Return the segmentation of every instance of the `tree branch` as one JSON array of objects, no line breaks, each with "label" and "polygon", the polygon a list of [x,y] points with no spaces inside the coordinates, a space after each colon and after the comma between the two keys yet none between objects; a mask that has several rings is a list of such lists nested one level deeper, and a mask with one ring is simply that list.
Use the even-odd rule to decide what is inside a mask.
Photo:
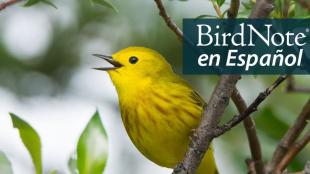
[{"label": "tree branch", "polygon": [[211,0],[211,2],[215,11],[219,18],[223,18],[223,16],[220,8],[217,2],[213,0]]},{"label": "tree branch", "polygon": [[310,88],[303,87],[297,86],[295,80],[293,76],[289,76],[288,78],[286,90],[288,91],[286,92],[297,92],[306,93],[310,93]]},{"label": "tree branch", "polygon": [[[213,101],[213,99],[221,96],[217,96],[215,97],[211,97],[209,104],[204,111],[203,115],[203,119],[193,136],[191,144],[187,152],[184,160],[174,169],[173,173],[178,174],[189,174],[194,173],[198,166],[203,156],[211,142],[214,137],[212,135],[212,130],[217,127],[217,124],[221,115],[220,113],[223,112],[227,105],[228,104],[224,105],[221,109],[216,112],[213,112],[215,116],[217,115],[213,121],[212,112],[207,109],[212,106],[212,102],[217,103],[217,101]],[[155,0],[156,3],[161,15],[165,21],[168,27],[177,35],[180,40],[183,38],[183,34],[181,30],[177,26],[170,18],[167,14],[163,5],[160,0]],[[233,81],[232,79],[238,79],[240,78],[240,76],[232,75],[222,76],[220,82],[219,80],[218,85],[224,83],[222,78],[224,77]],[[238,10],[237,5],[239,8],[238,1],[232,0],[232,7],[233,13],[236,12],[235,16]],[[213,94],[220,93],[220,89],[215,87]],[[259,17],[256,12],[249,17],[254,18]],[[266,17],[270,14],[264,12],[265,16],[260,14],[260,18],[261,17]],[[258,150],[256,155],[258,156],[254,157],[259,160]],[[209,114],[210,120],[205,116]],[[211,119],[211,124],[207,124]],[[248,122],[250,128],[251,123]],[[218,107],[217,104],[213,106]],[[233,90],[230,87],[229,90]],[[200,129],[202,133],[200,134]],[[253,141],[252,139],[248,141]],[[236,84],[237,80],[235,80]],[[208,113],[211,112],[211,114]]]},{"label": "tree branch", "polygon": [[310,142],[310,129],[303,137],[301,140],[292,145],[276,168],[275,173],[279,173],[280,174],[288,165],[297,154]]},{"label": "tree branch", "polygon": [[173,20],[172,21],[169,15],[168,15],[163,4],[161,0],[154,0],[157,5],[157,8],[158,6],[160,17],[161,15],[164,20],[167,26],[177,35],[178,39],[182,40],[183,36],[183,32],[181,31]]},{"label": "tree branch", "polygon": [[264,18],[268,17],[272,10],[274,9],[273,0],[257,0],[255,5],[251,13],[250,18]]},{"label": "tree branch", "polygon": [[[251,173],[256,174],[264,174],[264,164],[262,158],[261,146],[256,132],[256,129],[254,121],[251,117],[248,117],[244,119],[243,124],[247,134],[248,142],[249,140],[249,145],[251,152],[252,158],[251,162],[254,164],[255,170],[255,171]],[[232,95],[232,99],[234,102],[240,114],[241,114],[246,111],[247,107],[246,103],[245,102],[240,93],[235,89]]]},{"label": "tree branch", "polygon": [[301,6],[308,10],[309,12],[310,10],[310,2],[306,0],[300,0],[296,1],[299,2]]},{"label": "tree branch", "polygon": [[287,152],[290,147],[303,131],[307,124],[307,120],[309,120],[310,118],[310,99],[308,99],[307,103],[306,103],[298,117],[292,127],[289,128],[289,129],[281,140],[276,149],[273,155],[273,157],[269,165],[268,166],[268,171],[273,171],[280,162]]},{"label": "tree branch", "polygon": [[286,18],[288,17],[289,13],[289,9],[291,0],[284,0],[284,5],[282,11],[283,17]]},{"label": "tree branch", "polygon": [[[222,78],[216,87],[208,104],[204,112],[203,118],[201,123],[194,133],[193,137],[192,142],[184,160],[174,169],[174,174],[193,174],[197,168],[205,152],[213,139],[225,133],[248,117],[252,113],[256,111],[258,106],[288,77],[285,75],[279,77],[272,85],[263,92],[259,94],[257,98],[252,103],[242,114],[235,116],[232,119],[222,126],[217,126],[219,122],[220,117],[227,105],[224,101],[223,94],[228,95],[228,89],[222,86],[224,83]],[[227,75],[223,77],[230,79],[232,77],[239,77],[237,76],[231,76]]]},{"label": "tree branch", "polygon": [[285,75],[281,75],[283,76],[279,76],[274,83],[263,92],[261,92],[258,96],[249,106],[242,114],[234,116],[233,118],[222,126],[218,127],[216,131],[216,137],[221,135],[228,131],[235,126],[241,122],[251,114],[256,111],[258,107],[273,91],[275,89],[288,77]]},{"label": "tree branch", "polygon": [[248,173],[246,174],[256,174],[256,171],[254,161],[251,159],[246,159],[245,161],[247,165],[248,171]]},{"label": "tree branch", "polygon": [[229,18],[235,18],[237,17],[240,5],[240,0],[231,0],[230,7],[227,12],[228,19]]},{"label": "tree branch", "polygon": [[0,3],[0,11],[4,10],[5,8],[9,6],[22,1],[23,0],[10,0]]},{"label": "tree branch", "polygon": [[[248,117],[244,119],[243,124],[246,131],[250,149],[252,157],[252,159],[246,161],[249,167],[249,170],[248,168],[250,174],[264,174],[265,170],[264,168],[264,164],[262,158],[261,146],[256,132],[255,122],[254,121],[251,117]],[[236,87],[231,97],[237,108],[239,112],[239,114],[241,114],[246,111],[247,107],[247,105],[239,92]],[[232,19],[237,17],[240,5],[240,0],[231,0],[230,8],[228,10],[228,14],[227,12],[228,18]],[[250,167],[253,166],[255,167]]]},{"label": "tree branch", "polygon": [[192,137],[192,141],[187,152],[183,161],[174,169],[173,174],[194,174],[211,142],[215,137],[213,132],[216,128],[223,113],[229,102],[229,99],[235,87],[235,85],[240,78],[240,75],[222,75],[219,81],[214,89],[213,93],[207,105],[204,110],[201,123],[195,131]]},{"label": "tree branch", "polygon": [[305,166],[304,173],[305,174],[310,174],[310,161],[308,161]]}]

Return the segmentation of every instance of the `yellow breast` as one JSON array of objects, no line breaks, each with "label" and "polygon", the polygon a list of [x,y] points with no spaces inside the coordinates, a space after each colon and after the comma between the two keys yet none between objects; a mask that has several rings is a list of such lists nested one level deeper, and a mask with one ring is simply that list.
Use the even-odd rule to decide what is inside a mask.
[{"label": "yellow breast", "polygon": [[202,109],[202,103],[196,100],[193,91],[186,86],[175,83],[166,83],[150,86],[145,90],[137,92],[135,97],[127,97],[127,100],[120,100],[120,105],[123,122],[128,134],[135,145],[145,156],[154,162],[162,166],[169,167],[174,167],[183,157],[187,148],[192,130],[196,128],[200,120]]}]

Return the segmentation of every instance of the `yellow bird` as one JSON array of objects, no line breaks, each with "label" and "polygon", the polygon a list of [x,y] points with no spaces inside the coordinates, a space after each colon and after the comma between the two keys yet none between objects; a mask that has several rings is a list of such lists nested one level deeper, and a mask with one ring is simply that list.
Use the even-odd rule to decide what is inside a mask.
[{"label": "yellow bird", "polygon": [[[131,140],[139,151],[150,160],[159,165],[164,167],[173,168],[183,159],[190,141],[190,137],[193,131],[199,124],[205,102],[181,77],[174,73],[170,65],[163,56],[154,50],[142,47],[129,47],[118,52],[110,56],[95,54],[94,55],[105,60],[114,66],[112,67],[94,68],[98,70],[107,71],[117,91],[119,98],[119,105],[123,122],[126,130]],[[212,148],[205,155],[201,164],[196,174],[218,174],[214,158]]]}]

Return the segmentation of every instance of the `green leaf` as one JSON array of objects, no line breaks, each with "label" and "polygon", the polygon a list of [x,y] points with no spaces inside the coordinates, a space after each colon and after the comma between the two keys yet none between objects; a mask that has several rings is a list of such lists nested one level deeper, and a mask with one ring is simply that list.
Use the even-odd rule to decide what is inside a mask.
[{"label": "green leaf", "polygon": [[112,9],[117,13],[119,12],[117,8],[110,2],[107,0],[90,0],[92,3],[101,5]]},{"label": "green leaf", "polygon": [[75,154],[71,156],[68,162],[68,164],[69,170],[71,174],[77,174],[78,172],[77,165],[76,154]]},{"label": "green leaf", "polygon": [[222,18],[224,18],[224,16],[228,13],[228,9],[224,11],[222,15]]},{"label": "green leaf", "polygon": [[275,0],[274,5],[275,3],[275,6],[274,11],[278,14],[276,15],[280,18],[283,18],[283,10],[282,12],[283,6],[283,2],[282,1],[284,0]]},{"label": "green leaf", "polygon": [[[256,117],[255,118],[258,129],[259,128],[270,137],[274,139],[279,140],[284,134],[289,127],[289,125],[284,121],[278,118],[276,113],[275,112],[271,107],[267,107],[258,113],[259,115]],[[276,129],[275,127],[276,124]]]},{"label": "green leaf", "polygon": [[96,112],[91,119],[82,133],[79,139],[77,147],[77,165],[79,173],[80,174],[102,174],[106,164],[108,152],[108,145],[107,136],[104,128],[101,121],[100,116],[98,112]]},{"label": "green leaf", "polygon": [[251,3],[241,2],[244,8],[247,9],[252,9]]},{"label": "green leaf", "polygon": [[216,0],[216,1],[220,8],[225,2],[225,0]]},{"label": "green leaf", "polygon": [[34,5],[40,2],[44,3],[53,7],[56,9],[57,9],[56,5],[55,5],[51,2],[48,0],[28,0],[24,6],[27,7]]},{"label": "green leaf", "polygon": [[49,174],[58,174],[57,170],[51,170],[53,171],[49,172]]},{"label": "green leaf", "polygon": [[27,7],[31,6],[40,2],[40,0],[28,0],[24,6]]},{"label": "green leaf", "polygon": [[13,174],[13,169],[12,171],[11,163],[3,152],[0,151],[0,173],[7,174]]},{"label": "green leaf", "polygon": [[42,2],[53,7],[53,8],[57,9],[57,6],[51,2],[47,0],[41,0]]},{"label": "green leaf", "polygon": [[26,122],[20,118],[16,115],[12,113],[10,113],[11,118],[13,123],[14,128],[17,128],[19,131],[19,133],[23,143],[27,149],[30,154],[35,167],[36,173],[37,174],[42,174],[42,169],[41,150],[41,143],[40,138],[36,131]]},{"label": "green leaf", "polygon": [[200,15],[195,18],[196,19],[209,18],[217,18],[217,16],[209,15],[205,14],[207,15]]}]

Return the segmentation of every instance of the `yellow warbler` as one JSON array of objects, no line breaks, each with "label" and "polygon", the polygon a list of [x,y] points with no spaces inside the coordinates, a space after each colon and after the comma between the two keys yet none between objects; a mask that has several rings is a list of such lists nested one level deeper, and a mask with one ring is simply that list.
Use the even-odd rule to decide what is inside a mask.
[{"label": "yellow warbler", "polygon": [[[151,161],[161,166],[172,168],[176,166],[183,158],[187,150],[192,132],[198,125],[201,119],[204,102],[198,94],[182,79],[178,75],[174,73],[169,63],[157,52],[151,49],[140,47],[129,47],[118,52],[111,56],[99,55],[97,54],[93,55],[102,58],[109,62],[113,67],[94,68],[98,70],[107,71],[117,91],[119,98],[119,105],[123,122],[126,130],[131,140],[140,152]],[[216,174],[217,171],[212,148],[206,154],[196,174]]]}]

